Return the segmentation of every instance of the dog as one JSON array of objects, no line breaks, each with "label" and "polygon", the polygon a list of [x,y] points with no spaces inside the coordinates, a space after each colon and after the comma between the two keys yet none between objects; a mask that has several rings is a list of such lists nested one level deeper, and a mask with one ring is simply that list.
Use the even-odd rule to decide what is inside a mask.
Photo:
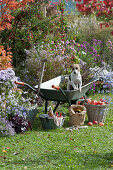
[{"label": "dog", "polygon": [[79,92],[81,92],[82,80],[82,78],[80,72],[80,66],[77,64],[73,64],[72,68],[72,72],[70,76],[69,77],[67,85],[67,90],[79,90]]}]

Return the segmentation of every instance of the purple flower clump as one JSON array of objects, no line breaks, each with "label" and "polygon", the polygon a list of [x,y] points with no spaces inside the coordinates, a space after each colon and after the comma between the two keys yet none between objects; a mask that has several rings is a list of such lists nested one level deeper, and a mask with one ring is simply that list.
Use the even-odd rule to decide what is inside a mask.
[{"label": "purple flower clump", "polygon": [[11,136],[15,135],[16,132],[15,131],[13,127],[12,128],[12,123],[10,122],[5,118],[0,117],[0,137],[9,136]]}]

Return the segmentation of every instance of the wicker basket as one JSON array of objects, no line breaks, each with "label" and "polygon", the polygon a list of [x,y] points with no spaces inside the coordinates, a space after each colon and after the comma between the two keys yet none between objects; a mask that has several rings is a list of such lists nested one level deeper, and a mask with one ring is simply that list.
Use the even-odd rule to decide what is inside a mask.
[{"label": "wicker basket", "polygon": [[[84,124],[85,118],[86,108],[84,106],[80,105],[71,105],[69,108],[69,112],[70,116],[69,123],[70,126],[80,126]],[[80,110],[79,112],[77,111]]]},{"label": "wicker basket", "polygon": [[109,104],[108,106],[108,104],[103,105],[99,105],[85,104],[86,109],[88,117],[88,121],[94,122],[92,121],[104,122],[105,120],[108,109]]}]

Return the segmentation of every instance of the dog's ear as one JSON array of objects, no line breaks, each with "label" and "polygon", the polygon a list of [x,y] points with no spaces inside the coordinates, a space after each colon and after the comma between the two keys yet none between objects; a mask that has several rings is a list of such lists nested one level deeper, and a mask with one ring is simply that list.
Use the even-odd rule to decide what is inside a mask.
[{"label": "dog's ear", "polygon": [[73,71],[74,68],[74,65],[73,63],[70,67]]}]

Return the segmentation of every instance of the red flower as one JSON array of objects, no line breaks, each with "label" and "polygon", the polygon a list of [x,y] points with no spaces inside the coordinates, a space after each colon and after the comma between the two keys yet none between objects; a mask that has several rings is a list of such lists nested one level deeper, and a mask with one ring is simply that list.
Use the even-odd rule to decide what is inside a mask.
[{"label": "red flower", "polygon": [[113,30],[111,33],[112,37],[113,35]]},{"label": "red flower", "polygon": [[106,25],[105,23],[105,27],[109,27],[109,26],[108,22]]},{"label": "red flower", "polygon": [[101,22],[100,27],[102,29],[103,24]]}]

